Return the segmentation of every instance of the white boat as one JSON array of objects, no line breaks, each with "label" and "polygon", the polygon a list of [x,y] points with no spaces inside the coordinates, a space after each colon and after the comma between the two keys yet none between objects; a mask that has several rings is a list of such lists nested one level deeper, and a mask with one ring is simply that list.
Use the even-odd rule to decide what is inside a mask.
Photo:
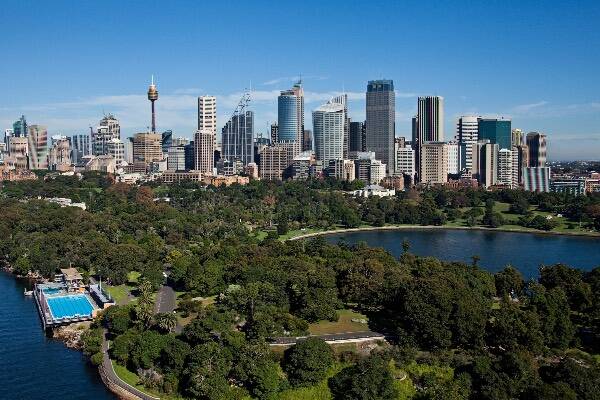
[{"label": "white boat", "polygon": [[27,291],[29,290],[24,290],[24,295],[27,296],[33,296],[33,291],[31,290]]}]

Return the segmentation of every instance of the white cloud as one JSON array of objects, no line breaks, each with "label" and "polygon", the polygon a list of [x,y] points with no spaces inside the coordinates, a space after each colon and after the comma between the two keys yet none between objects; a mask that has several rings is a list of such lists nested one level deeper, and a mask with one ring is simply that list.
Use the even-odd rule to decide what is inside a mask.
[{"label": "white cloud", "polygon": [[532,111],[530,110],[538,109],[548,104],[550,104],[546,101],[540,101],[538,102],[532,103],[519,105],[514,107],[513,111],[517,113],[526,113]]}]

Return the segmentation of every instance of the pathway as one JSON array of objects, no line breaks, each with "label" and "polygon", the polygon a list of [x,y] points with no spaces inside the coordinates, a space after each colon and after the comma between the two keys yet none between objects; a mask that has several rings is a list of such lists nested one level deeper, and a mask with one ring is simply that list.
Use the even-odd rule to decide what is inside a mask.
[{"label": "pathway", "polygon": [[[371,331],[363,331],[361,332],[349,332],[332,334],[318,335],[312,335],[309,337],[319,337],[329,344],[336,343],[353,343],[376,340],[383,340],[386,338],[383,334]],[[273,338],[270,344],[272,346],[283,346],[292,345],[299,341],[305,339],[310,336],[304,336],[300,337],[283,337]]]},{"label": "pathway", "polygon": [[156,295],[155,308],[155,313],[169,313],[174,311],[176,307],[176,294],[173,288],[167,285],[163,285],[159,290]]},{"label": "pathway", "polygon": [[159,398],[151,396],[139,390],[125,382],[121,378],[117,376],[115,372],[111,361],[108,353],[109,345],[106,335],[107,331],[105,329],[104,332],[102,347],[103,357],[102,367],[104,371],[106,379],[107,379],[113,384],[124,390],[134,398],[145,400],[158,400]]}]

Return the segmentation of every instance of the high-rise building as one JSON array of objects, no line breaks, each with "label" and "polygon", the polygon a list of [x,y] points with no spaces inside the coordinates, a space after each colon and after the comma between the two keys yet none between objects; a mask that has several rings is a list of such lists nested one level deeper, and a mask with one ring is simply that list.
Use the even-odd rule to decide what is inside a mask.
[{"label": "high-rise building", "polygon": [[48,141],[47,130],[45,126],[39,125],[28,125],[28,136],[29,168],[33,170],[38,169],[47,169]]},{"label": "high-rise building", "polygon": [[517,146],[514,146],[512,150],[513,162],[513,186],[524,186],[523,177],[524,171],[529,165],[529,151],[527,145],[521,145]]},{"label": "high-rise building", "polygon": [[276,145],[264,147],[260,154],[259,175],[262,180],[282,180],[283,174],[288,165],[288,149],[279,144],[274,144]]},{"label": "high-rise building", "polygon": [[168,149],[167,166],[168,170],[180,171],[186,169],[185,160],[185,146],[181,145],[182,146],[172,146]]},{"label": "high-rise building", "polygon": [[448,154],[448,174],[454,175],[458,175],[460,172],[459,162],[460,150],[460,145],[456,142],[447,142]]},{"label": "high-rise building", "polygon": [[366,126],[364,122],[356,121],[358,122],[350,122],[349,127],[349,152],[362,152],[366,151],[365,134],[366,136]]},{"label": "high-rise building", "polygon": [[459,166],[461,170],[473,170],[472,159],[472,153],[473,145],[477,143],[478,139],[478,117],[474,116],[462,116],[458,119],[457,128],[457,133],[456,138],[460,146],[461,151],[460,156]]},{"label": "high-rise building", "polygon": [[120,139],[120,125],[118,120],[112,114],[108,114],[101,119],[95,132],[92,132],[91,138],[92,144],[92,155],[107,155],[107,143],[113,139]]},{"label": "high-rise building", "polygon": [[537,192],[549,192],[550,188],[550,176],[551,172],[549,167],[528,167],[524,169],[523,176],[524,186],[524,190],[528,191]]},{"label": "high-rise building", "polygon": [[173,131],[171,130],[167,130],[163,132],[162,133],[162,137],[161,144],[163,153],[167,153],[169,148],[172,146],[173,136]]},{"label": "high-rise building", "polygon": [[47,166],[50,171],[60,171],[62,172],[70,170],[72,165],[71,158],[71,143],[70,139],[62,135],[56,135],[51,137],[51,144],[47,158]]},{"label": "high-rise building", "polygon": [[81,134],[72,136],[72,160],[75,165],[81,165],[83,157],[91,154],[90,138],[90,134]]},{"label": "high-rise building", "polygon": [[368,82],[367,86],[366,101],[366,150],[375,152],[375,157],[388,167],[389,172],[393,172],[394,158],[395,116],[395,98],[394,85],[392,80],[374,80]]},{"label": "high-rise building", "polygon": [[9,138],[8,151],[9,156],[14,160],[14,164],[16,169],[25,169],[29,168],[29,141],[27,136],[14,136]]},{"label": "high-rise building", "polygon": [[427,142],[420,145],[421,152],[420,175],[421,182],[428,184],[437,184],[447,182],[448,168],[448,145],[443,142]]},{"label": "high-rise building", "polygon": [[329,165],[329,160],[340,159],[344,159],[344,129],[346,118],[344,105],[339,103],[335,103],[331,101],[319,107],[312,113],[313,119],[313,128],[315,143],[315,149],[316,159],[323,162],[323,165]]},{"label": "high-rise building", "polygon": [[294,156],[300,153],[302,137],[304,130],[304,94],[301,81],[299,81],[289,90],[282,91],[278,99],[278,123],[277,142],[291,142],[295,143],[294,150]]},{"label": "high-rise building", "polygon": [[536,132],[529,132],[526,137],[526,143],[528,147],[529,151],[529,167],[545,167],[546,165],[547,154],[546,143],[546,135]]},{"label": "high-rise building", "polygon": [[215,136],[211,129],[202,129],[196,131],[194,140],[195,152],[195,162],[194,169],[205,174],[213,174],[214,162]]},{"label": "high-rise building", "polygon": [[125,158],[125,146],[123,142],[119,139],[113,138],[106,143],[106,155],[112,156],[115,160],[115,165],[120,166],[124,162]]},{"label": "high-rise building", "polygon": [[302,144],[302,152],[306,151],[310,151],[313,150],[313,138],[312,131],[310,130],[305,129],[303,133]]},{"label": "high-rise building", "polygon": [[517,146],[524,145],[525,143],[525,138],[521,129],[516,128],[511,130],[511,140],[512,146]]},{"label": "high-rise building", "polygon": [[412,181],[416,175],[415,160],[415,150],[410,147],[398,147],[396,150],[396,166],[395,171],[396,175],[402,175],[402,174],[410,176]]},{"label": "high-rise building", "polygon": [[349,130],[350,120],[348,114],[348,98],[347,94],[342,94],[331,99],[330,102],[334,104],[338,104],[343,106],[344,114],[345,116],[344,121],[343,144],[343,158],[346,159],[348,158],[349,146]]},{"label": "high-rise building", "polygon": [[487,188],[497,184],[498,176],[498,149],[499,147],[497,143],[493,143],[488,139],[478,140],[480,141],[473,145],[473,170],[476,174],[478,180],[480,184]]},{"label": "high-rise building", "polygon": [[510,188],[514,188],[516,184],[513,180],[514,179],[513,166],[513,155],[512,150],[506,149],[500,149],[498,152],[498,165],[497,184],[502,185],[508,186]]},{"label": "high-rise building", "polygon": [[12,136],[17,137],[26,137],[28,134],[28,125],[26,119],[24,115],[22,115],[20,119],[13,123]]},{"label": "high-rise building", "polygon": [[415,139],[421,144],[429,142],[440,142],[444,141],[444,98],[440,96],[427,96],[418,98],[418,107],[416,123],[417,123],[417,137]]},{"label": "high-rise building", "polygon": [[327,169],[327,175],[336,179],[344,181],[355,181],[355,164],[353,160],[341,159],[337,159],[335,160],[330,160]]},{"label": "high-rise building", "polygon": [[270,131],[271,143],[275,144],[276,143],[279,141],[278,129],[278,125],[276,122],[270,125]]},{"label": "high-rise building", "polygon": [[478,136],[479,140],[488,140],[493,144],[498,144],[499,149],[512,149],[511,120],[505,119],[496,119],[480,118],[478,124]]},{"label": "high-rise building", "polygon": [[136,133],[132,139],[133,149],[133,157],[134,171],[143,173],[147,171],[151,163],[157,162],[162,160],[163,156],[161,142],[162,138],[160,134],[145,132],[143,133]]},{"label": "high-rise building", "polygon": [[254,113],[244,108],[237,108],[232,117],[222,129],[222,154],[221,159],[226,163],[235,164],[239,164],[243,167],[253,161]]},{"label": "high-rise building", "polygon": [[217,129],[217,121],[216,100],[216,96],[199,96],[198,99],[198,119],[197,130],[210,130],[216,137]]},{"label": "high-rise building", "polygon": [[[185,163],[185,170],[194,170],[195,168],[196,156],[196,150],[195,141],[190,141],[189,143],[184,145]],[[214,151],[213,153],[213,158],[214,156]]]},{"label": "high-rise building", "polygon": [[158,92],[152,75],[151,85],[150,83],[147,94],[148,98],[148,99],[151,103],[151,133],[156,133],[156,127],[155,106],[155,102],[158,98]]}]

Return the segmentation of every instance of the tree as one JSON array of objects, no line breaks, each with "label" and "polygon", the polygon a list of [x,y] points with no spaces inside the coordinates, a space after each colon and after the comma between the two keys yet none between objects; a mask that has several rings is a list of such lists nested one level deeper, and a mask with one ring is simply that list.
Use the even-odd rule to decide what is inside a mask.
[{"label": "tree", "polygon": [[499,272],[494,275],[495,284],[496,288],[496,294],[501,297],[508,296],[512,294],[519,295],[524,287],[524,282],[522,276],[518,270],[513,267],[509,265]]},{"label": "tree", "polygon": [[323,379],[327,371],[334,363],[334,356],[333,351],[329,345],[322,339],[314,337],[310,337],[296,343],[295,345],[285,351],[284,355],[283,368],[286,373],[291,384],[295,386],[309,386],[315,384]]},{"label": "tree", "polygon": [[169,333],[173,331],[177,325],[177,319],[175,314],[171,313],[159,313],[154,316],[157,327],[162,331]]},{"label": "tree", "polygon": [[394,381],[387,361],[379,355],[372,355],[367,358],[361,360],[353,366],[345,368],[333,377],[329,379],[329,385],[332,395],[335,400],[389,400],[398,398],[398,392],[393,383]]}]

